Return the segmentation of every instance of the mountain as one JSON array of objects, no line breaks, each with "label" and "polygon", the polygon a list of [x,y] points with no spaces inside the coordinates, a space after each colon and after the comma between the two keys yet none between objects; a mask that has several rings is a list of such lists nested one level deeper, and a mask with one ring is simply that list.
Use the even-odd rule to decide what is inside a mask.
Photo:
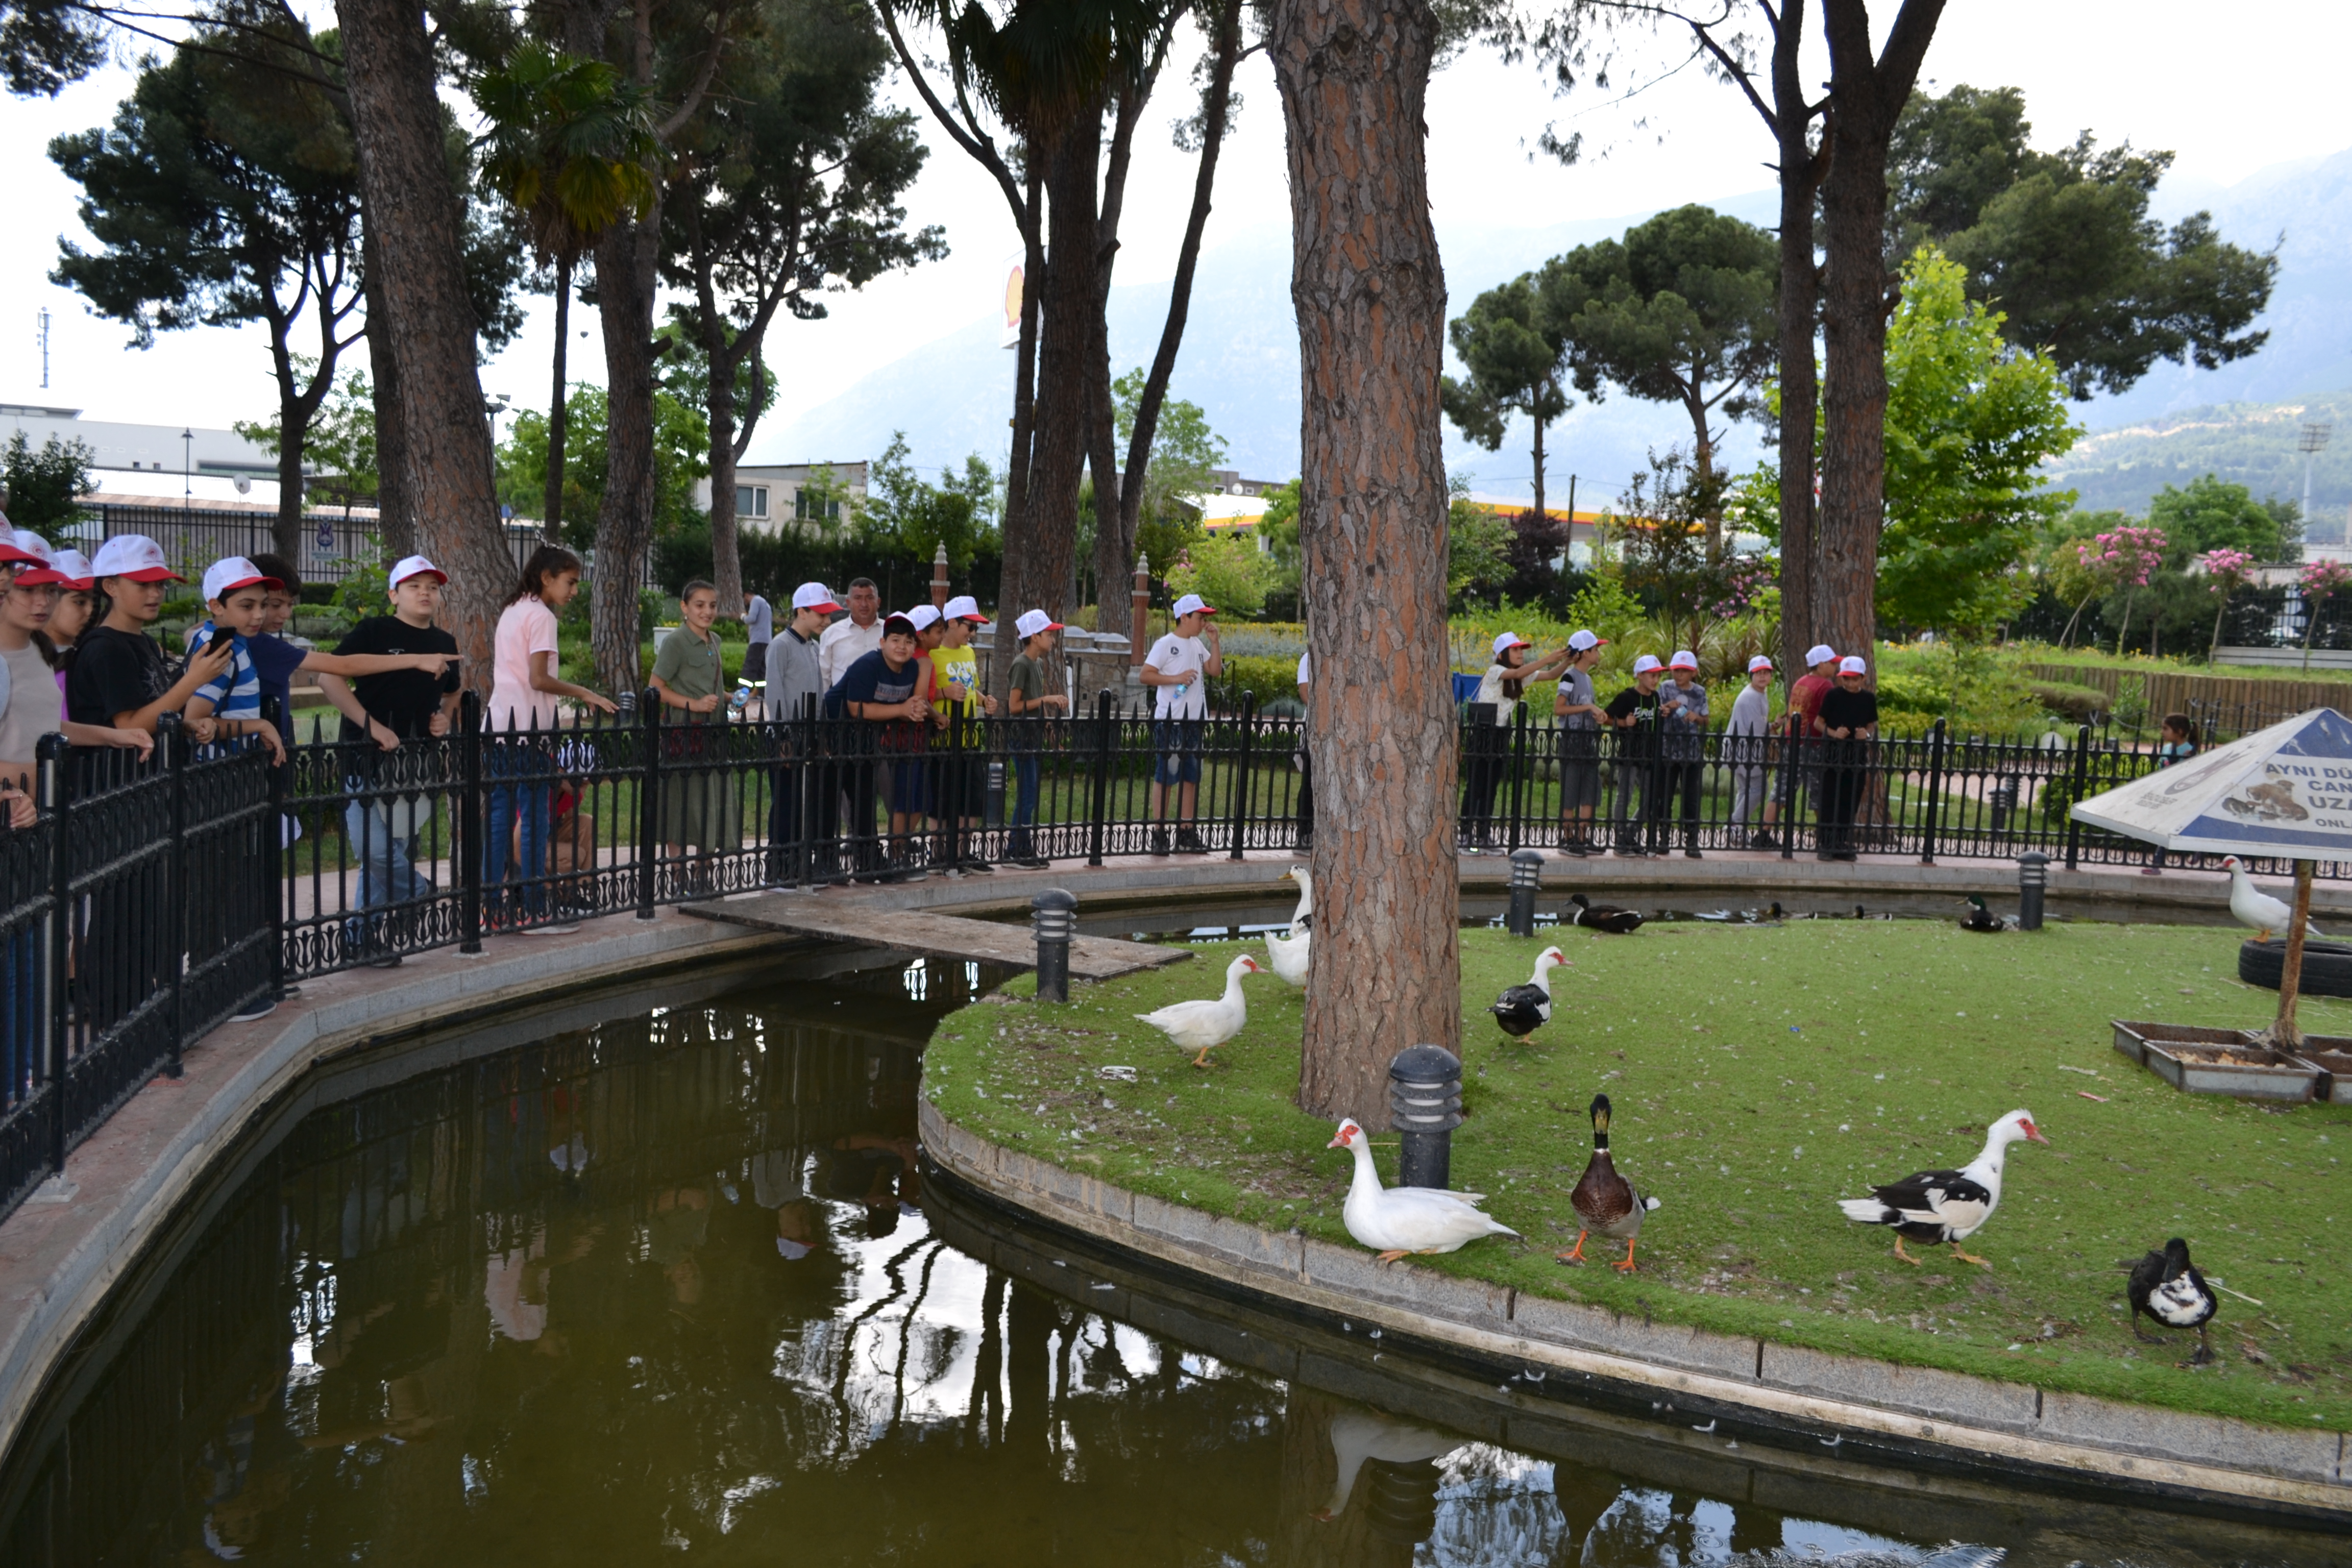
[{"label": "mountain", "polygon": [[[1297,473],[1301,411],[1296,325],[1289,295],[1290,234],[1284,225],[1263,225],[1202,255],[1171,395],[1198,403],[1229,447],[1230,466],[1255,479],[1284,480]],[[871,372],[831,400],[760,436],[751,461],[845,459],[879,452],[894,430],[904,429],[919,462],[945,464],[972,450],[1001,463],[1012,399],[1012,353],[998,347],[993,318],[977,321]],[[1564,505],[1570,475],[1577,475],[1579,505],[1616,495],[1653,447],[1689,439],[1689,426],[1677,409],[1614,395],[1597,405],[1580,403],[1547,433],[1548,501]],[[1478,293],[1580,244],[1616,235],[1650,215],[1642,213],[1527,228],[1482,228],[1441,232],[1453,314]],[[1107,316],[1113,374],[1150,361],[1168,303],[1168,282],[1115,285]],[[1450,471],[1470,473],[1480,494],[1523,498],[1530,493],[1529,428],[1521,420],[1496,453],[1467,443],[1448,425],[1445,455]],[[1778,197],[1762,190],[1710,204],[1755,223],[1771,222]],[[1726,444],[1727,463],[1746,468],[1760,449],[1754,427],[1736,428]]]},{"label": "mountain", "polygon": [[2165,485],[2183,485],[2207,472],[2247,487],[2255,496],[2300,500],[2304,492],[2305,458],[2298,446],[2306,423],[2333,423],[2329,443],[2312,462],[2313,539],[2331,542],[2345,539],[2352,518],[2352,389],[2285,403],[2230,403],[2182,411],[2092,434],[2049,470],[2054,481],[2077,491],[2081,509],[2145,511],[2149,498]]}]

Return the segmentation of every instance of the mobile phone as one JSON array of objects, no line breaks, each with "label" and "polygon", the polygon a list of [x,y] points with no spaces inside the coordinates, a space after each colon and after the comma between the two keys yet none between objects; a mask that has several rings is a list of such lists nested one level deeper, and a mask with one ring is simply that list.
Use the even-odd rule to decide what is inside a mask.
[{"label": "mobile phone", "polygon": [[218,653],[233,646],[236,634],[225,628],[215,628],[205,649],[207,656]]}]

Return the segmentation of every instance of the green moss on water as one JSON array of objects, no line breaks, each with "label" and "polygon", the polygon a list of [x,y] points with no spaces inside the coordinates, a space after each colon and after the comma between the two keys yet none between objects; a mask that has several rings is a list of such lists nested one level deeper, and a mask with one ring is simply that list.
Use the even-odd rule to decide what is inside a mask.
[{"label": "green moss on water", "polygon": [[[1406,1264],[1783,1342],[2305,1428],[2352,1429],[2352,1113],[2322,1105],[2278,1108],[2178,1092],[2109,1048],[2112,1017],[2247,1027],[2269,1021],[2276,997],[2235,981],[2236,932],[2223,929],[2076,924],[1987,938],[1922,921],[1800,921],[1779,927],[1654,925],[1628,939],[1553,931],[1532,942],[1475,931],[1462,938],[1468,1122],[1454,1137],[1454,1179],[1525,1236]],[[928,1054],[924,1091],[948,1117],[996,1142],[1192,1207],[1350,1245],[1339,1216],[1351,1167],[1323,1121],[1296,1109],[1302,998],[1271,974],[1248,980],[1249,1025],[1204,1073],[1133,1015],[1216,991],[1236,943],[1202,943],[1196,962],[1075,990],[1067,1008],[1039,1006],[1026,980],[943,1020]],[[2000,1210],[1969,1245],[1993,1270],[1954,1263],[1937,1247],[1919,1269],[1893,1258],[1890,1233],[1845,1222],[1834,1202],[1917,1169],[1966,1163],[1991,1120],[2023,1105],[2053,1142],[2012,1148]],[[1577,1234],[1568,1195],[1590,1152],[1586,1107],[1596,1089],[1612,1095],[1620,1166],[1664,1205],[1646,1222],[1635,1276],[1553,1260]],[[2189,1338],[2159,1348],[2133,1342],[2121,1304],[2128,1263],[2171,1235],[2187,1236],[2200,1267],[2264,1306],[2225,1294],[2213,1333],[2221,1365],[2189,1371]],[[1555,939],[1571,959],[1555,976],[1556,1016],[1535,1047],[1505,1038],[1482,1009]],[[2302,1021],[2311,1033],[2352,1034],[2352,1004],[2306,999]],[[1393,1174],[1393,1139],[1376,1143],[1384,1178]],[[1133,1084],[1101,1075],[1110,1066],[1135,1068]]]}]

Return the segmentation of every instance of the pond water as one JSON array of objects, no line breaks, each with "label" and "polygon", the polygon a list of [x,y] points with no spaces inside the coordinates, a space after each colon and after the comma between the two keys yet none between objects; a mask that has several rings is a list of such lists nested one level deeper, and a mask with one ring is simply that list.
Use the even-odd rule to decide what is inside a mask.
[{"label": "pond water", "polygon": [[998,977],[977,969],[845,955],[732,991],[709,979],[648,1012],[643,991],[339,1066],[255,1133],[88,1334],[0,1474],[7,1563],[543,1565],[701,1560],[751,1563],[1423,1564],[1977,1563],[1982,1553],[1937,1553],[1954,1540],[2007,1548],[2011,1563],[2341,1561],[2345,1543],[2225,1522],[1768,1449],[1567,1403],[1512,1415],[1458,1375],[1399,1368],[1359,1333],[1285,1322],[1076,1249],[924,1180],[914,1142],[921,1046],[937,1017]]}]

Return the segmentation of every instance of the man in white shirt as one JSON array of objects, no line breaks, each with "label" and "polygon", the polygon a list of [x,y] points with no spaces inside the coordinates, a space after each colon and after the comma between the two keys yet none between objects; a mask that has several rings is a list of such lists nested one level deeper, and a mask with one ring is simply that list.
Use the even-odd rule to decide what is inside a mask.
[{"label": "man in white shirt", "polygon": [[1186,594],[1175,602],[1175,628],[1154,644],[1139,673],[1142,684],[1155,689],[1153,734],[1157,760],[1150,792],[1152,855],[1170,853],[1169,835],[1162,814],[1164,800],[1172,789],[1177,802],[1176,852],[1204,855],[1208,849],[1193,827],[1201,768],[1202,734],[1207,712],[1205,679],[1223,674],[1218,635],[1210,618],[1218,613],[1196,594]]},{"label": "man in white shirt", "polygon": [[844,671],[859,658],[879,648],[882,637],[878,590],[871,579],[861,577],[852,580],[846,594],[847,619],[836,621],[825,629],[819,640],[820,673],[826,691],[838,683]]}]

